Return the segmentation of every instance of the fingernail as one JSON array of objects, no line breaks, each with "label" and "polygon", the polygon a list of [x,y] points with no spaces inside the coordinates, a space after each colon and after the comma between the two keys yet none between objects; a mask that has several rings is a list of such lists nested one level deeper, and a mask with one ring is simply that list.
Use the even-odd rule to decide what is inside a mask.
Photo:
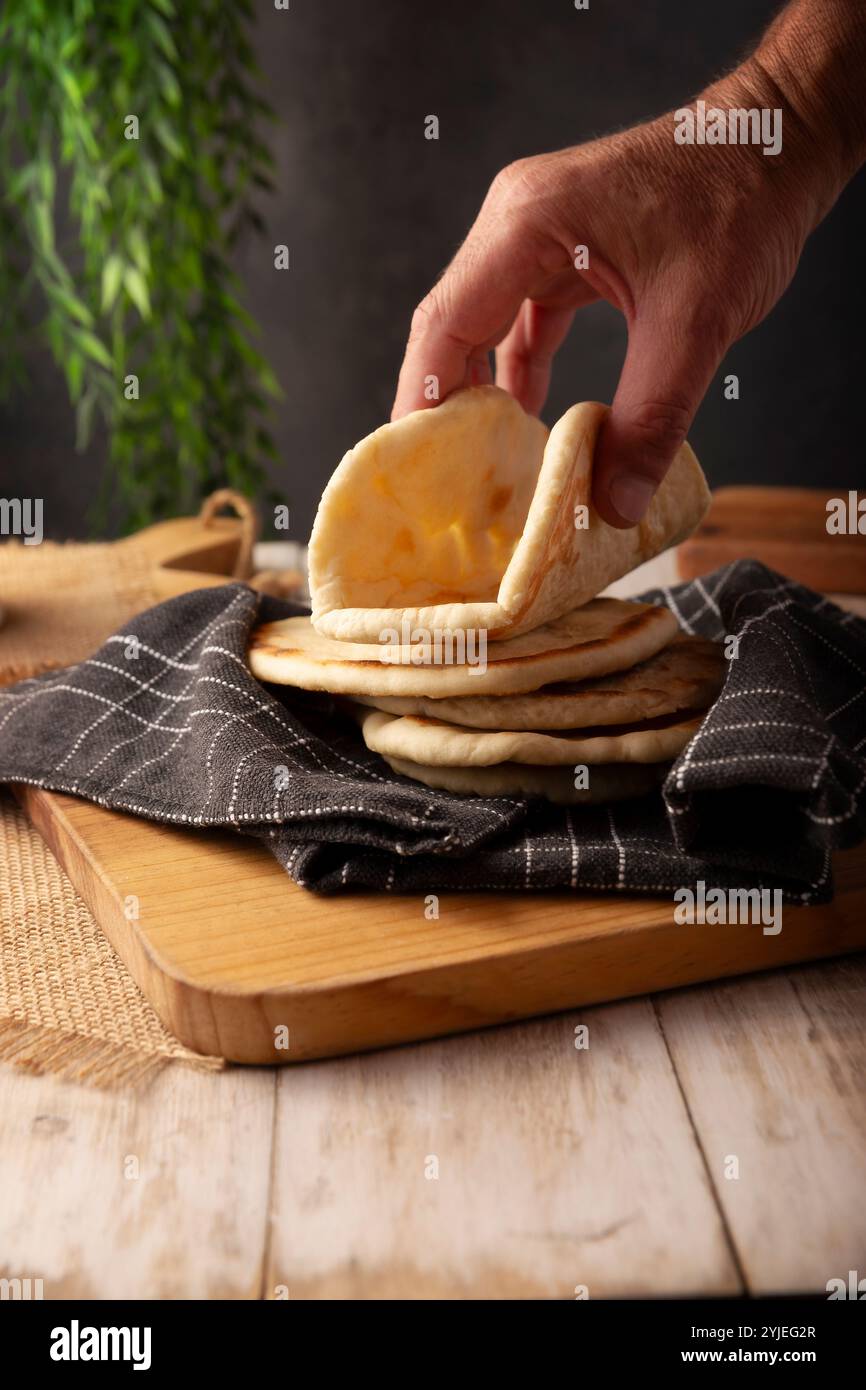
[{"label": "fingernail", "polygon": [[643,476],[629,473],[622,473],[612,479],[609,491],[611,503],[621,519],[633,525],[640,522],[645,514],[656,489],[652,481]]}]

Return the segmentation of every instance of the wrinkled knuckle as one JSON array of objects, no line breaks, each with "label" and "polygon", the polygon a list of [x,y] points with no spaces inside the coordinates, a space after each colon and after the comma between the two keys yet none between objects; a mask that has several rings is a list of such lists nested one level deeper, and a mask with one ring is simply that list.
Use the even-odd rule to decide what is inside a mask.
[{"label": "wrinkled knuckle", "polygon": [[515,161],[501,169],[494,179],[488,195],[488,203],[492,203],[498,212],[505,207],[511,213],[520,212],[533,204],[543,192],[546,182],[544,170],[541,166],[542,162],[536,157],[526,157]]},{"label": "wrinkled knuckle", "polygon": [[410,326],[410,340],[415,340],[425,335],[439,315],[439,307],[438,302],[434,294],[430,292],[417,305],[412,315]]},{"label": "wrinkled knuckle", "polygon": [[491,191],[503,194],[511,193],[515,188],[520,186],[524,179],[527,167],[532,161],[527,158],[516,160],[505,166],[496,174],[491,186]]},{"label": "wrinkled knuckle", "polygon": [[674,401],[646,401],[636,408],[632,418],[633,428],[649,458],[666,463],[685,440],[690,423],[691,413],[684,404]]}]

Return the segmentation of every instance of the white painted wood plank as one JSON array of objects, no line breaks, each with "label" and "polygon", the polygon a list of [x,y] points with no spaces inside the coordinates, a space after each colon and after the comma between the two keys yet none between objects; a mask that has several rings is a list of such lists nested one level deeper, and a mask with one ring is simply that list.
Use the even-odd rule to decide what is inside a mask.
[{"label": "white painted wood plank", "polygon": [[[748,1284],[753,1293],[797,1292],[824,1293],[829,1278],[846,1276],[850,1268],[866,1273],[866,957],[852,957],[840,961],[687,990],[658,998],[660,1018]],[[730,1157],[738,1159],[739,1177],[725,1175],[735,1170]]]},{"label": "white painted wood plank", "polygon": [[[590,1296],[737,1292],[741,1286],[652,1004],[642,1000],[362,1057],[286,1069],[279,1076],[275,1160],[274,1222],[267,1295],[283,1285],[291,1298],[574,1297],[575,1285],[587,1285]],[[589,1023],[590,1049],[574,1049],[574,1026]],[[439,1179],[427,1177],[436,1159]]]},{"label": "white painted wood plank", "polygon": [[147,1090],[125,1093],[99,1091],[59,1081],[51,1076],[32,1077],[9,1067],[0,1067],[0,1276],[43,1278],[45,1298],[102,1299],[258,1298],[261,1294],[275,1083],[272,1071],[234,1070],[210,1076],[176,1065],[165,1070]]}]

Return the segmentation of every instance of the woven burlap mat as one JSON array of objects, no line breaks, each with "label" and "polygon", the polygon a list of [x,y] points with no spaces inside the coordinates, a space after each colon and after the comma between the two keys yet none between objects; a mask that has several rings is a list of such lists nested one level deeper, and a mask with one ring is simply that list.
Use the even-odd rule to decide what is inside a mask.
[{"label": "woven burlap mat", "polygon": [[0,791],[0,1060],[12,1062],[34,1073],[50,1072],[101,1087],[141,1084],[171,1062],[182,1061],[211,1071],[225,1065],[221,1059],[200,1056],[184,1047],[162,1025],[37,831],[30,824],[6,790]]},{"label": "woven burlap mat", "polygon": [[[170,1063],[181,1062],[212,1071],[226,1065],[220,1058],[204,1057],[185,1048],[164,1028],[36,830],[30,824],[6,790],[0,789],[0,1061],[12,1062],[34,1073],[50,1072],[101,1087],[140,1085]],[[83,659],[130,617],[164,598],[152,554],[132,542],[26,546],[18,540],[0,545],[0,686]]]},{"label": "woven burlap mat", "polygon": [[130,616],[159,601],[151,557],[130,547],[110,543],[89,545],[44,543],[31,548],[18,541],[9,541],[0,548],[0,606],[4,612],[0,633],[0,683],[7,684],[78,660],[95,649]]}]

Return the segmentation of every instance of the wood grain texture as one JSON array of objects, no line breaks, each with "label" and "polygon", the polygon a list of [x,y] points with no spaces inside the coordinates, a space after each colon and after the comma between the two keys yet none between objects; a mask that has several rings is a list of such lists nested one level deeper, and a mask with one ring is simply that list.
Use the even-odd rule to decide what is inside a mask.
[{"label": "wood grain texture", "polygon": [[847,490],[804,489],[742,486],[721,488],[714,493],[711,508],[697,530],[676,550],[680,578],[689,579],[705,574],[746,554],[791,578],[821,592],[866,595],[866,534],[829,534],[826,528],[828,499],[841,498],[847,501]]},{"label": "wood grain texture", "polygon": [[[741,1285],[702,1159],[651,1004],[637,1001],[452,1039],[280,1073],[274,1165],[273,1236],[266,1268],[266,1297],[282,1285],[292,1299],[574,1298],[576,1285],[585,1285],[590,1297],[740,1292]],[[588,1025],[588,1049],[575,1049],[575,1025]]]},{"label": "wood grain texture", "polygon": [[[866,947],[866,850],[846,854],[846,890],[827,906],[786,910],[782,934],[766,937],[756,925],[677,926],[671,899],[576,894],[520,895],[440,895],[440,918],[426,920],[423,897],[359,894],[322,898],[296,886],[267,851],[242,836],[174,829],[35,788],[19,787],[16,793],[166,1027],[192,1049],[242,1062],[279,1064],[430,1037],[587,1004]],[[275,1029],[289,1028],[289,1049],[275,1049]],[[136,900],[137,920],[127,916],[130,895]]]},{"label": "wood grain texture", "polygon": [[[100,1093],[0,1067],[0,1277],[43,1277],[46,1298],[279,1297],[304,1298],[573,1297],[575,1284],[586,1284],[591,1297],[719,1292],[748,1291],[823,1291],[827,1278],[863,1266],[864,959],[852,959],[561,1015],[550,1019],[277,1073],[245,1070],[204,1078],[179,1069],[135,1097]],[[142,1162],[139,1184],[118,1176],[118,1164],[131,1152]],[[721,1165],[733,1148],[741,1160],[741,1178],[728,1182]],[[589,1025],[589,1050],[573,1048],[577,1025]],[[439,1158],[439,1180],[423,1176],[430,1155]]]},{"label": "wood grain texture", "polygon": [[274,1091],[274,1074],[237,1070],[207,1077],[178,1066],[162,1072],[149,1089],[121,1095],[74,1086],[50,1076],[32,1077],[12,1068],[0,1067],[0,1278],[43,1278],[45,1299],[166,1298],[259,1298],[266,1225]]},{"label": "wood grain texture", "polygon": [[[826,1296],[827,1280],[866,1270],[866,1052],[863,1026],[866,1015],[866,958],[859,958],[680,993],[657,1001],[660,1019],[707,1161],[708,1168],[752,1294],[807,1292]],[[738,1160],[738,1177],[730,1162],[731,1156]]]}]

